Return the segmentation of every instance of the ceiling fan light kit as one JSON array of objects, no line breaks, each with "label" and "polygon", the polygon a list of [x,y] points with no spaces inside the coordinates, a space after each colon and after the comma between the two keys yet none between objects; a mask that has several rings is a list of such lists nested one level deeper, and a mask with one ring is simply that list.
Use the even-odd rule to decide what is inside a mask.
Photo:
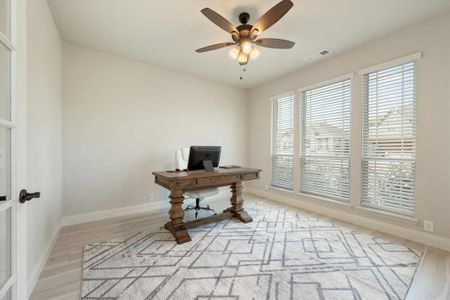
[{"label": "ceiling fan light kit", "polygon": [[239,56],[239,54],[241,50],[239,46],[235,46],[230,50],[229,54],[231,58],[237,60]]},{"label": "ceiling fan light kit", "polygon": [[249,55],[251,59],[255,59],[259,57],[260,53],[260,52],[255,46],[250,53]]},{"label": "ceiling fan light kit", "polygon": [[246,65],[248,62],[249,58],[248,54],[247,54],[243,51],[241,50],[239,54],[238,61],[240,65]]},{"label": "ceiling fan light kit", "polygon": [[201,11],[208,19],[231,35],[233,42],[228,42],[211,45],[196,50],[197,54],[230,46],[234,46],[230,52],[230,57],[237,60],[240,65],[246,65],[250,59],[256,59],[259,55],[259,51],[256,46],[278,49],[290,49],[296,44],[291,41],[281,39],[267,38],[257,39],[257,36],[277,22],[292,8],[293,4],[291,0],[282,0],[268,11],[253,25],[247,24],[250,19],[250,15],[244,12],[239,15],[239,20],[242,24],[235,27],[234,25],[219,14],[209,8],[204,8]]}]

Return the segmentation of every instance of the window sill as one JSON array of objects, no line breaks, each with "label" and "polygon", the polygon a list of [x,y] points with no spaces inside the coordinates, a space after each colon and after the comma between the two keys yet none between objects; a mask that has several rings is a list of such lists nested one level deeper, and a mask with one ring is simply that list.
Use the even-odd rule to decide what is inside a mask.
[{"label": "window sill", "polygon": [[364,213],[370,214],[372,215],[388,217],[390,219],[405,222],[403,223],[413,224],[415,225],[419,223],[419,220],[412,217],[405,216],[398,214],[380,210],[368,207],[360,206],[356,206],[355,209]]},{"label": "window sill", "polygon": [[297,196],[312,198],[312,199],[322,201],[322,202],[334,204],[342,206],[348,208],[352,208],[352,205],[349,203],[343,202],[336,200],[326,198],[315,195],[308,194],[300,192],[296,193]]},{"label": "window sill", "polygon": [[298,192],[294,192],[293,190],[289,190],[281,188],[271,186],[267,186],[266,189],[270,191],[276,191],[298,196],[305,198],[309,198],[313,200],[318,200],[324,203],[333,204],[353,210],[353,209],[362,213],[374,216],[383,217],[396,221],[400,221],[407,224],[416,225],[421,221],[412,217],[405,216],[398,214],[385,211],[379,210],[373,208],[361,206],[354,206],[349,203],[343,202],[336,200],[329,199],[314,195]]},{"label": "window sill", "polygon": [[269,190],[276,191],[280,191],[286,193],[292,194],[295,192],[292,190],[290,190],[282,188],[271,186],[266,186],[266,189]]}]

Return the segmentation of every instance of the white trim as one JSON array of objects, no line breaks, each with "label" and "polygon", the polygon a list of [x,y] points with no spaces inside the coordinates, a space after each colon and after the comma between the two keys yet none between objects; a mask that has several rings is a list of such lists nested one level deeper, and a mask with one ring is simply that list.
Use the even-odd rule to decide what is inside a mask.
[{"label": "white trim", "polygon": [[271,103],[275,100],[277,100],[281,98],[289,97],[290,96],[294,96],[295,94],[295,92],[291,90],[291,91],[284,92],[276,95],[271,96],[269,99],[269,100]]},{"label": "white trim", "polygon": [[165,200],[166,201],[160,201],[125,207],[118,208],[93,212],[82,214],[67,216],[63,217],[61,222],[62,226],[66,226],[79,224],[89,222],[96,221],[133,214],[155,210],[169,207],[169,201]]},{"label": "white trim", "polygon": [[269,98],[270,106],[270,117],[269,115],[270,121],[270,133],[269,131],[270,139],[270,150],[269,154],[271,157],[271,171],[270,176],[272,176],[273,160],[272,161],[273,145],[273,138],[274,122],[273,118],[274,102],[276,98],[275,97],[271,97]]},{"label": "white trim", "polygon": [[[157,201],[136,205],[112,209],[97,211],[81,214],[68,216],[64,216],[61,221],[61,225],[62,227],[96,221],[133,214],[152,211],[162,209],[166,209],[170,207],[170,203],[168,199]],[[214,196],[209,197],[204,201],[213,201],[213,199],[218,197],[222,197],[229,194],[229,191],[226,187],[222,188],[219,187],[219,193]],[[186,197],[185,200],[189,200]]]},{"label": "white trim", "polygon": [[418,52],[412,54],[395,59],[381,63],[377,65],[372,66],[359,70],[359,74],[362,75],[373,72],[383,69],[407,63],[414,61],[416,61],[422,58],[422,52]]},{"label": "white trim", "polygon": [[[131,206],[94,212],[63,217],[58,224],[56,229],[53,233],[51,238],[45,250],[39,259],[36,269],[33,272],[27,286],[28,286],[27,292],[29,297],[30,297],[50,255],[54,245],[60,232],[63,227],[73,225],[102,220],[111,218],[124,216],[138,213],[155,211],[164,208],[169,208],[170,204],[168,200],[162,200],[154,202]],[[229,193],[228,190],[220,189],[220,187],[218,196],[223,196]],[[215,197],[213,196],[207,199],[211,199]]]},{"label": "white trim", "polygon": [[27,251],[26,246],[18,242],[23,240],[26,236],[26,231],[22,231],[26,226],[26,216],[18,206],[17,167],[16,124],[16,111],[17,75],[17,53],[16,48],[18,37],[18,24],[22,19],[19,20],[17,13],[18,3],[16,0],[9,1],[9,10],[10,14],[9,23],[9,38],[3,34],[0,34],[0,42],[10,51],[9,62],[9,120],[1,120],[0,127],[9,128],[9,190],[11,201],[11,251],[10,258],[12,263],[11,268],[13,282],[11,287],[12,299],[20,299],[25,295],[23,290],[26,290],[26,263]]},{"label": "white trim", "polygon": [[271,190],[284,192],[287,193],[292,194],[295,192],[292,190],[286,189],[278,187],[272,186],[273,185],[268,185],[267,187],[266,185],[266,190]]},{"label": "white trim", "polygon": [[355,209],[372,215],[380,215],[388,217],[397,220],[401,220],[407,223],[414,224],[418,224],[419,220],[414,218],[399,214],[382,210],[380,209],[372,208],[364,206],[356,206]]},{"label": "white trim", "polygon": [[316,200],[323,201],[327,203],[330,203],[340,205],[348,208],[352,208],[352,205],[348,202],[340,201],[323,197],[318,195],[310,194],[301,192],[297,192],[296,195],[302,197],[306,197],[313,198]]},{"label": "white trim", "polygon": [[30,297],[39,278],[41,273],[43,270],[54,246],[58,237],[59,234],[62,227],[62,219],[61,219],[53,233],[49,242],[45,250],[41,255],[38,261],[37,266],[29,278],[27,285],[27,295],[28,299]]},{"label": "white trim", "polygon": [[356,214],[354,210],[350,209],[346,210],[339,210],[335,208],[307,202],[301,199],[294,199],[271,192],[249,187],[246,187],[245,192],[275,201],[331,217],[347,222],[386,233],[426,245],[442,249],[446,251],[450,251],[450,239],[432,234],[419,230],[411,228],[407,228],[393,223],[375,219]]},{"label": "white trim", "polygon": [[354,75],[353,71],[352,73],[349,73],[334,77],[308,86],[303,87],[299,89],[298,88],[298,92],[302,93],[302,92],[313,89],[321,87],[327,85],[339,82],[340,81],[346,80],[348,79],[352,79]]},{"label": "white trim", "polygon": [[296,92],[294,96],[294,135],[293,146],[294,150],[293,165],[293,192],[300,190],[300,176],[301,168],[300,161],[301,139],[301,93]]}]

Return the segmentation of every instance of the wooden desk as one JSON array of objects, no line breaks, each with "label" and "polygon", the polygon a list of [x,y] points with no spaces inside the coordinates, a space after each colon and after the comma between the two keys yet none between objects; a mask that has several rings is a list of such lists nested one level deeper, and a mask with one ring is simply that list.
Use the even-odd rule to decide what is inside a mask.
[{"label": "wooden desk", "polygon": [[[170,220],[165,226],[174,236],[178,244],[181,244],[192,240],[187,231],[187,228],[197,226],[231,217],[235,217],[245,223],[251,222],[252,218],[248,214],[243,208],[242,187],[242,181],[259,179],[260,169],[245,168],[225,169],[217,168],[212,172],[201,171],[175,172],[170,172],[164,171],[151,173],[156,177],[154,182],[170,190],[170,199],[171,207],[169,211]],[[183,193],[189,191],[214,188],[224,186],[231,186],[232,195],[230,200],[231,206],[222,213],[216,215],[187,222],[183,220],[185,214],[182,206],[184,199]]]}]

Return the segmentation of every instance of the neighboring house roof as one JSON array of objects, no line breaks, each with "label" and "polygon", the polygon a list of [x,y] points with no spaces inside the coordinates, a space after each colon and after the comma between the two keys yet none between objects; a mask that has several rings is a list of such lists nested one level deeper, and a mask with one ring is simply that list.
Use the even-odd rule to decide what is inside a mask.
[{"label": "neighboring house roof", "polygon": [[407,105],[402,108],[397,108],[390,110],[383,115],[383,117],[375,120],[370,124],[369,124],[371,128],[374,124],[375,125],[379,128],[388,127],[394,119],[398,119],[400,117],[406,120],[409,124],[413,124],[414,118],[414,111],[412,103],[411,105]]},{"label": "neighboring house roof", "polygon": [[321,136],[331,138],[341,138],[341,137],[346,135],[347,133],[342,129],[336,126],[329,124],[325,122],[320,122],[322,123],[312,123],[311,128],[315,136]]}]

